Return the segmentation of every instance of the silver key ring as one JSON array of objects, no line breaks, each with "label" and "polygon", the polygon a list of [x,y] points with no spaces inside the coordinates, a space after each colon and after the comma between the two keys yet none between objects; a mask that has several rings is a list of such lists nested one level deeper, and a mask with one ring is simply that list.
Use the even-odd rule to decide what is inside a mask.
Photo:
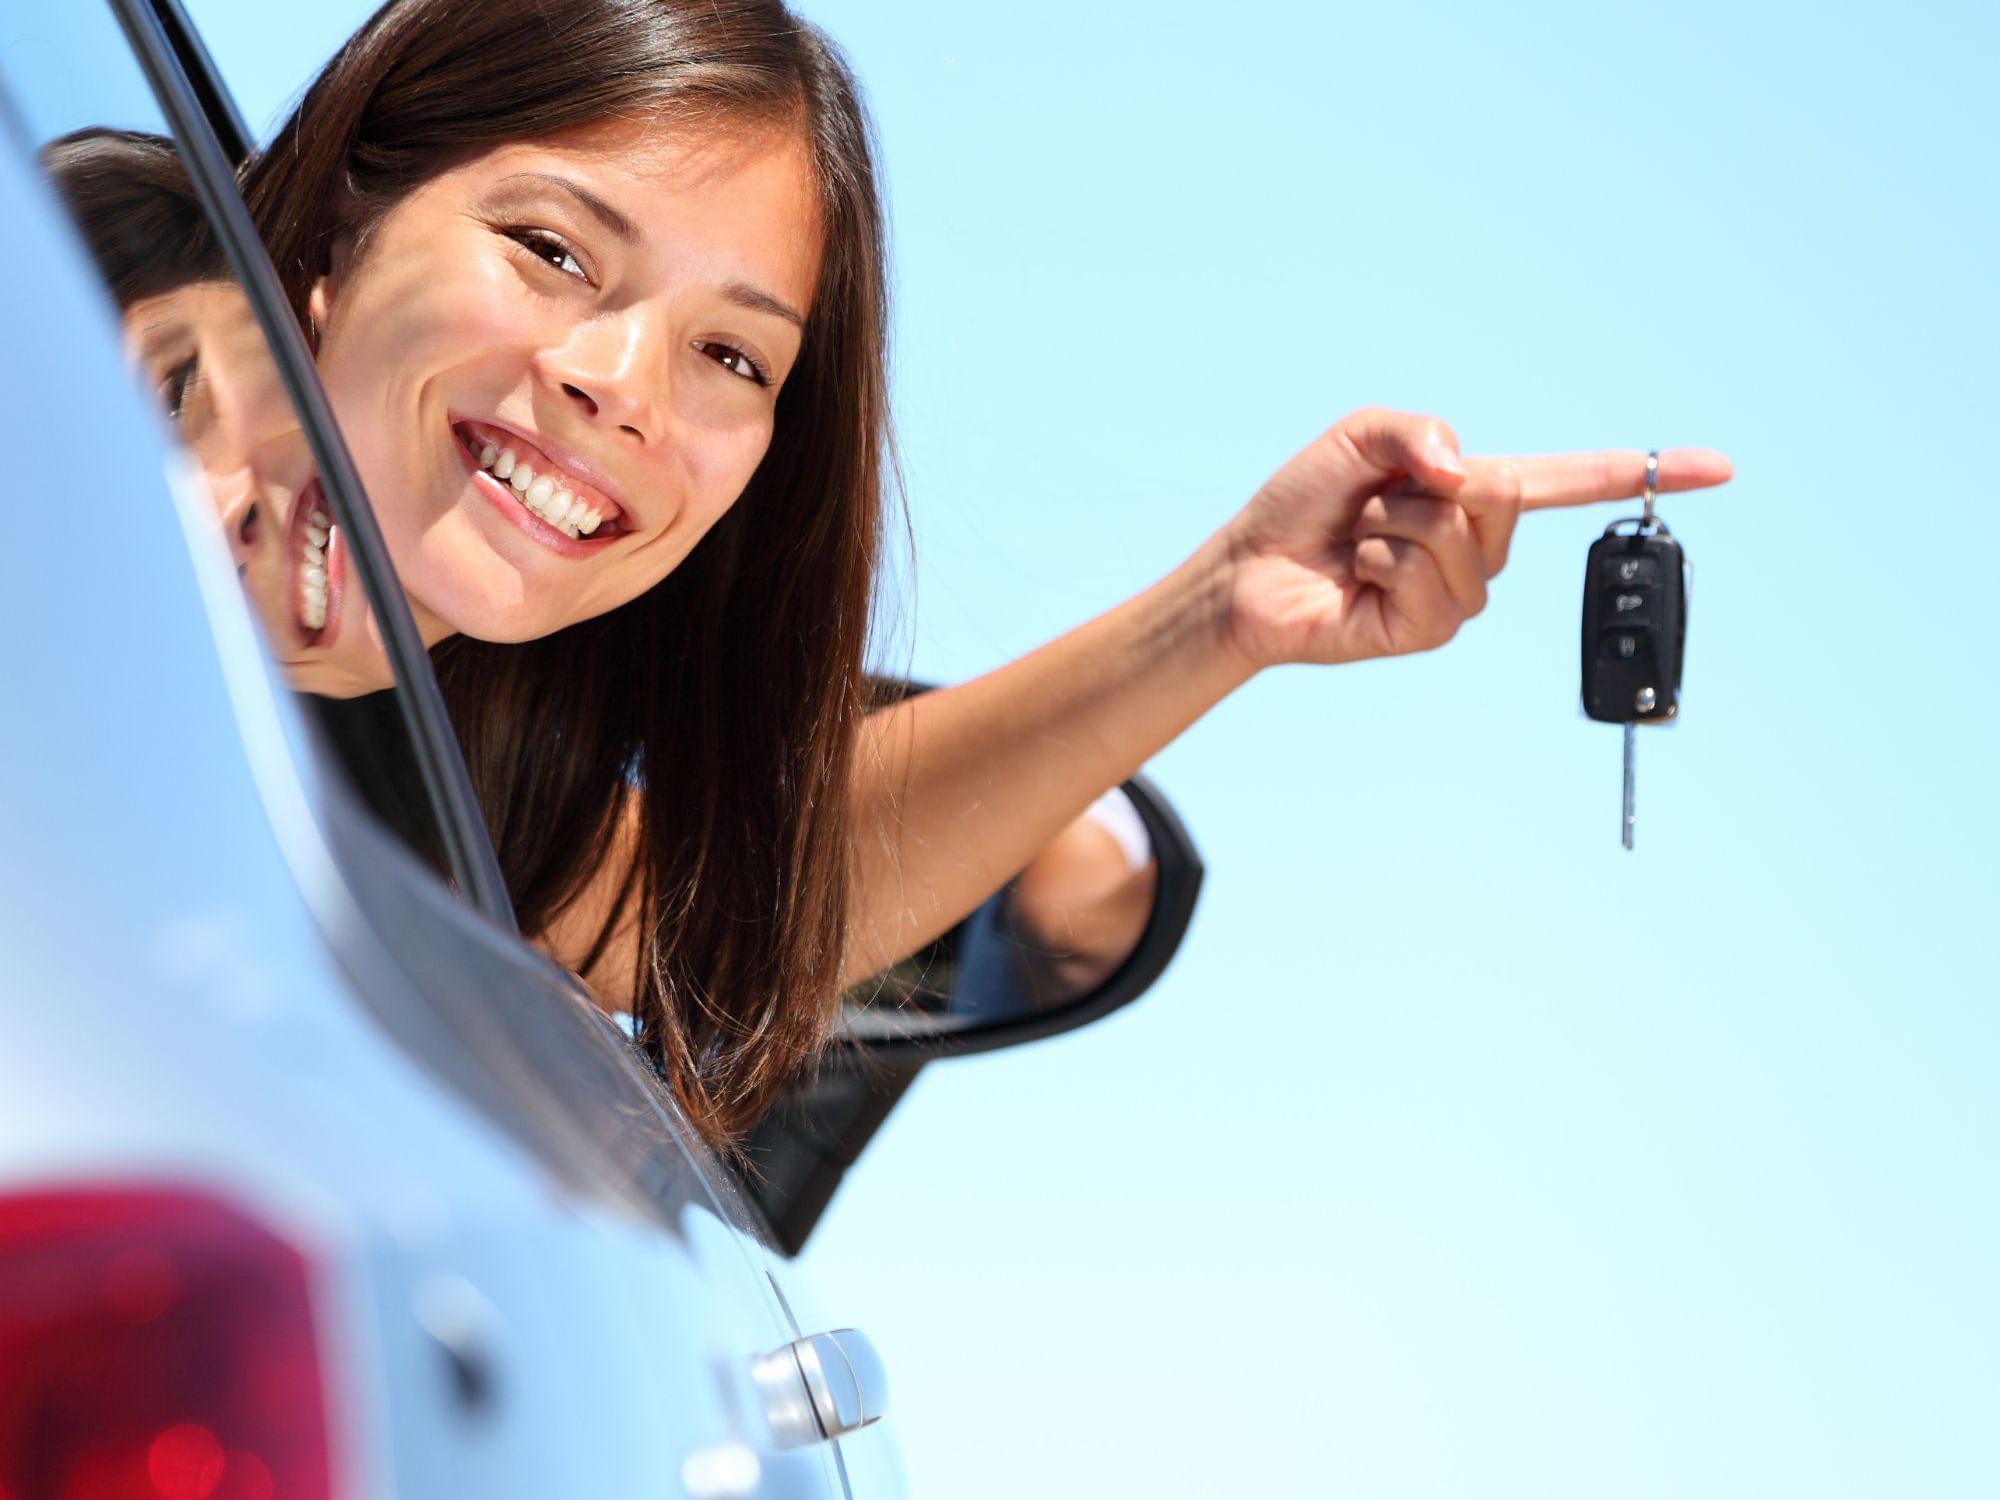
[{"label": "silver key ring", "polygon": [[1659,455],[1657,450],[1650,450],[1647,457],[1643,496],[1644,508],[1642,525],[1649,530],[1655,523],[1655,505]]}]

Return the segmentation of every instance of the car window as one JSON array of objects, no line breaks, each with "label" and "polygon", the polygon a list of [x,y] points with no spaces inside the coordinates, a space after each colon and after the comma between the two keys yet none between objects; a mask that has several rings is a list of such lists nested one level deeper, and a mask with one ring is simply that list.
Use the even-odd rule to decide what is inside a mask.
[{"label": "car window", "polygon": [[15,115],[102,280],[135,378],[151,396],[178,472],[191,479],[208,500],[214,542],[225,552],[253,609],[275,671],[297,690],[306,721],[317,727],[319,774],[341,776],[358,800],[428,868],[447,876],[446,841],[420,775],[394,687],[362,694],[336,663],[298,669],[344,633],[369,636],[372,613],[335,530],[306,430],[162,110],[108,7],[94,3],[25,12],[0,44],[0,60]]},{"label": "car window", "polygon": [[[497,871],[483,827],[434,795],[407,726],[430,710],[411,703],[411,683],[380,688],[383,597],[343,563],[336,505],[325,499],[314,412],[303,408],[230,257],[229,224],[206,207],[184,151],[215,144],[206,126],[167,116],[109,6],[86,3],[24,13],[0,40],[0,102],[75,224],[79,256],[96,268],[133,374],[153,401],[169,475],[196,490],[212,524],[205,540],[234,570],[276,679],[294,699],[287,771],[308,789],[317,849],[339,870],[336,892],[301,874],[301,886],[360,1002],[406,1050],[578,1191],[676,1227],[694,1200],[740,1224],[741,1213],[715,1201],[714,1175],[666,1090],[575,980],[472,900],[449,845],[470,840]],[[368,651],[314,652],[336,626]],[[129,504],[173,504],[169,484]]]}]

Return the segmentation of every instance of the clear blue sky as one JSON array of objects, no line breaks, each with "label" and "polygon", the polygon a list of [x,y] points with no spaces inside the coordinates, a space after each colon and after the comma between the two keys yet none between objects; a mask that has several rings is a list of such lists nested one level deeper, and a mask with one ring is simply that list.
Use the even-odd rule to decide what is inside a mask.
[{"label": "clear blue sky", "polygon": [[[1994,1012],[1993,508],[1995,11],[1971,4],[1377,5],[955,5],[817,0],[807,10],[852,51],[882,126],[898,271],[897,392],[920,565],[903,638],[917,672],[950,680],[993,666],[1134,591],[1181,559],[1283,459],[1347,409],[1376,402],[1443,414],[1475,452],[1707,443],[1736,458],[1736,484],[1664,507],[1696,564],[1684,722],[1640,741],[1638,852],[1617,848],[1618,732],[1578,715],[1575,636],[1584,549],[1614,510],[1528,517],[1487,614],[1433,658],[1269,674],[1155,762],[1211,866],[1203,907],[1176,966],[1142,1004],[1074,1038],[929,1071],[849,1182],[805,1261],[827,1310],[870,1331],[888,1359],[909,1475],[930,1496],[1340,1494],[1414,1500],[2000,1494],[2000,1020]],[[195,0],[191,7],[260,127],[365,7]]]}]

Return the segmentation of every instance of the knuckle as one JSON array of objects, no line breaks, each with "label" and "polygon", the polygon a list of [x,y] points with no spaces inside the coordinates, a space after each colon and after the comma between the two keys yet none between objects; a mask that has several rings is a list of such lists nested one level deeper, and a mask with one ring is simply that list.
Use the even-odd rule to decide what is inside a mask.
[{"label": "knuckle", "polygon": [[1423,649],[1434,650],[1448,643],[1456,633],[1459,622],[1456,612],[1441,610],[1435,612],[1425,621],[1420,636]]},{"label": "knuckle", "polygon": [[1379,575],[1387,572],[1394,563],[1394,550],[1387,539],[1379,536],[1370,536],[1359,539],[1354,548],[1354,565],[1358,571]]}]

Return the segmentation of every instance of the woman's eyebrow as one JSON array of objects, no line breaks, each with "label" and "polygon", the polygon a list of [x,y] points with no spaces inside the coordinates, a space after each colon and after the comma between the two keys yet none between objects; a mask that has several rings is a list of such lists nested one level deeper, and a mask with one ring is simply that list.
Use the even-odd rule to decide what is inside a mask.
[{"label": "woman's eyebrow", "polygon": [[603,198],[569,178],[557,174],[541,172],[519,172],[502,179],[495,187],[522,180],[539,181],[561,189],[573,197],[619,239],[628,242],[638,239],[638,233],[632,222]]},{"label": "woman's eyebrow", "polygon": [[[519,172],[502,179],[494,186],[502,187],[509,183],[525,180],[540,182],[559,188],[574,198],[622,241],[630,242],[638,239],[638,231],[631,221],[600,196],[571,179],[558,174],[542,172]],[[765,312],[779,317],[803,329],[805,316],[771,294],[746,283],[732,282],[723,288],[723,295],[731,302],[748,310]]]},{"label": "woman's eyebrow", "polygon": [[181,342],[192,342],[188,337],[190,330],[186,319],[176,314],[163,314],[148,319],[132,330],[136,346],[143,357],[155,357],[164,351],[162,347]]},{"label": "woman's eyebrow", "polygon": [[775,315],[803,329],[805,321],[804,316],[777,298],[762,290],[743,282],[732,282],[723,287],[723,294],[727,300],[746,309]]}]

